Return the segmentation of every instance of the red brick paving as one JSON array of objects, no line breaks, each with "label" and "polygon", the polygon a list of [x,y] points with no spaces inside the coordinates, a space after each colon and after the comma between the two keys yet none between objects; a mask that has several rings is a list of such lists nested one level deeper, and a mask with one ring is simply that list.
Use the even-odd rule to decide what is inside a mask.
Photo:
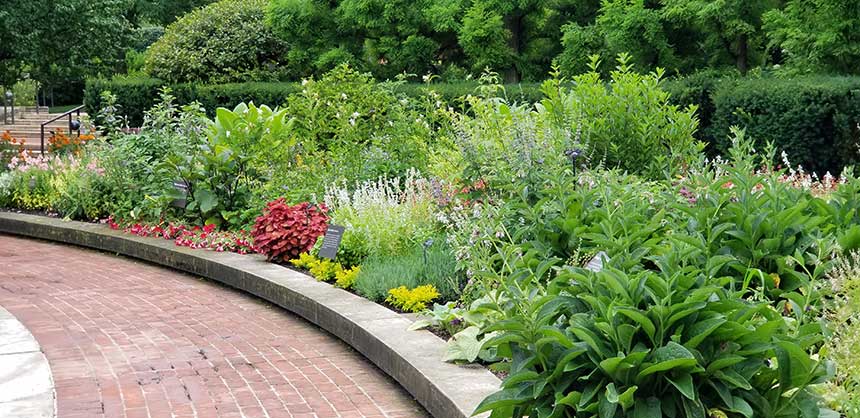
[{"label": "red brick paving", "polygon": [[83,249],[0,235],[0,304],[20,319],[32,332],[48,358],[56,385],[59,418],[102,417],[146,418],[223,417],[295,417],[424,417],[428,416],[403,389],[340,340],[284,310],[227,287],[143,263]]}]

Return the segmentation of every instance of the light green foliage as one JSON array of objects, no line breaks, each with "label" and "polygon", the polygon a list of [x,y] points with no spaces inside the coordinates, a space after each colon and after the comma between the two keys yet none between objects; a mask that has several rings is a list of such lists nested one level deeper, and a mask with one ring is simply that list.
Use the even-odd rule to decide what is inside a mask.
[{"label": "light green foliage", "polygon": [[405,178],[380,178],[377,182],[358,183],[353,191],[343,187],[335,187],[328,190],[325,196],[325,203],[333,211],[330,213],[331,223],[346,227],[342,244],[343,250],[352,257],[346,264],[360,264],[361,258],[369,256],[391,257],[409,254],[418,245],[433,237],[438,232],[437,207],[437,200],[433,195],[431,182],[423,178],[416,171],[410,171]]},{"label": "light green foliage", "polygon": [[278,175],[264,193],[268,200],[285,195],[292,201],[304,201],[321,197],[326,187],[335,183],[372,181],[381,176],[395,177],[403,175],[411,168],[423,169],[426,164],[428,149],[433,143],[436,129],[432,114],[424,112],[410,99],[396,97],[389,85],[375,83],[369,74],[363,74],[345,66],[341,66],[319,79],[304,81],[302,91],[288,97],[287,116],[296,119],[291,128],[296,140],[295,164],[275,167]]},{"label": "light green foliage", "polygon": [[780,49],[793,69],[803,72],[820,71],[857,74],[858,70],[857,61],[860,56],[860,32],[856,29],[860,23],[860,4],[851,0],[820,0],[808,1],[788,0],[783,9],[774,9],[765,14],[764,19],[771,46]]},{"label": "light green foliage", "polygon": [[11,183],[9,187],[11,191],[9,200],[12,207],[28,210],[41,211],[51,210],[52,206],[52,202],[57,198],[57,191],[51,181],[52,175],[52,169],[49,167],[40,166],[32,166],[24,170],[20,170],[13,172]]},{"label": "light green foliage", "polygon": [[433,309],[428,309],[421,313],[419,320],[414,322],[408,329],[413,330],[423,329],[427,327],[437,327],[452,335],[463,329],[464,319],[463,321],[464,310],[458,307],[455,301],[442,304],[434,303]]},{"label": "light green foliage", "polygon": [[563,27],[562,43],[564,47],[556,62],[568,73],[573,74],[589,70],[587,57],[594,54],[610,57],[623,53],[631,53],[631,64],[646,68],[658,66],[666,68],[675,69],[682,65],[675,53],[676,44],[670,37],[668,25],[659,8],[652,7],[642,0],[611,0],[602,2],[599,14],[593,22],[587,25],[572,22]]},{"label": "light green foliage", "polygon": [[[465,182],[486,181],[491,188],[505,188],[525,183],[528,193],[540,187],[541,175],[566,170],[575,170],[590,161],[592,165],[603,164],[611,168],[619,168],[654,178],[679,173],[704,147],[693,138],[697,125],[694,106],[683,110],[669,104],[669,95],[660,88],[661,71],[645,75],[632,71],[627,54],[618,58],[619,65],[605,84],[597,70],[599,62],[592,56],[592,71],[573,77],[571,86],[557,73],[543,85],[544,99],[533,106],[512,104],[493,96],[467,98],[472,115],[458,115],[456,122],[458,138],[454,141],[462,159],[451,164],[462,168],[457,172]],[[486,88],[499,88],[490,83]]]},{"label": "light green foliage", "polygon": [[221,108],[217,109],[214,121],[207,133],[210,139],[224,143],[228,143],[250,155],[252,159],[251,163],[261,170],[271,170],[277,167],[282,167],[286,163],[294,163],[294,154],[296,142],[295,133],[291,131],[296,119],[286,117],[286,109],[273,109],[266,105],[257,106],[252,102],[247,104],[241,103],[232,110]]},{"label": "light green foliage", "polygon": [[[34,80],[29,79],[19,81],[14,84],[11,89],[14,95],[15,106],[33,106],[35,105],[38,83]],[[6,89],[2,92],[5,93]]]},{"label": "light green foliage", "polygon": [[279,79],[280,75],[278,69],[285,47],[272,34],[264,24],[266,0],[223,0],[191,12],[167,27],[164,36],[147,49],[146,72],[164,80],[173,82],[182,81],[222,82]]},{"label": "light green foliage", "polygon": [[380,302],[387,299],[389,290],[403,286],[412,289],[422,285],[433,285],[440,294],[440,301],[449,301],[457,299],[461,283],[460,277],[456,272],[456,262],[448,247],[438,238],[426,251],[426,260],[424,246],[420,245],[413,247],[406,255],[396,256],[378,256],[369,258],[362,264],[354,285],[354,289],[363,296],[374,301]]},{"label": "light green foliage", "polygon": [[832,334],[828,336],[823,352],[836,363],[836,375],[832,382],[822,387],[820,391],[829,406],[849,418],[860,418],[860,365],[857,361],[856,347],[860,344],[860,329],[855,325],[860,318],[860,253],[853,251],[849,254],[839,258],[836,267],[829,275],[832,282],[834,297],[827,302],[827,318],[834,327]]},{"label": "light green foliage", "polygon": [[[622,54],[618,59],[618,66],[611,73],[607,84],[603,83],[597,71],[598,61],[592,56],[591,71],[573,78],[574,85],[569,92],[551,85],[545,87],[548,96],[539,110],[544,110],[556,120],[563,120],[578,124],[586,154],[592,161],[605,161],[609,168],[615,167],[654,178],[664,174],[672,175],[684,170],[685,166],[705,147],[692,137],[698,126],[694,107],[681,109],[669,103],[669,95],[659,87],[664,72],[659,69],[651,74],[643,75],[633,71],[628,55]],[[554,91],[561,92],[555,96]]]},{"label": "light green foliage", "polygon": [[481,71],[486,68],[500,69],[506,67],[514,57],[514,52],[508,45],[507,40],[511,35],[504,25],[503,17],[483,2],[478,2],[469,8],[464,17],[459,39],[465,54],[471,57],[473,71]]}]

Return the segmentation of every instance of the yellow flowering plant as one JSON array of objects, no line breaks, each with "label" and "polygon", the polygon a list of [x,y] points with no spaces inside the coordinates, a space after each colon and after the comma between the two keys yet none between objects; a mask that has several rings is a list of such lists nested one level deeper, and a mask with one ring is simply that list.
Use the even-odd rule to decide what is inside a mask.
[{"label": "yellow flowering plant", "polygon": [[423,285],[410,290],[406,286],[402,286],[389,290],[389,295],[385,300],[391,305],[406,312],[410,312],[417,313],[425,310],[428,304],[440,296],[434,285]]}]

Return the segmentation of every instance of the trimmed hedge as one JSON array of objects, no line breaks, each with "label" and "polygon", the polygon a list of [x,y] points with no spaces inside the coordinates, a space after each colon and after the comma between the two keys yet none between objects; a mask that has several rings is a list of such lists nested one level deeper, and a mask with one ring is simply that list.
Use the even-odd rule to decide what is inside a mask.
[{"label": "trimmed hedge", "polygon": [[837,176],[844,166],[857,164],[860,158],[860,77],[837,77],[817,76],[788,79],[767,78],[751,79],[693,77],[667,82],[664,87],[672,94],[674,102],[681,105],[694,104],[699,105],[700,127],[698,138],[708,143],[710,154],[725,154],[730,145],[729,128],[736,125],[746,129],[748,136],[756,141],[759,150],[769,141],[773,142],[779,151],[785,151],[792,165],[802,164],[804,168],[823,174],[826,170]]},{"label": "trimmed hedge", "polygon": [[[131,126],[141,126],[143,119],[143,114],[157,102],[159,89],[163,86],[169,85],[180,104],[186,104],[197,100],[210,114],[219,107],[232,108],[242,102],[251,102],[270,105],[284,105],[288,96],[301,90],[300,84],[293,82],[255,82],[224,84],[169,84],[159,79],[142,77],[118,77],[111,79],[89,79],[86,84],[84,103],[88,114],[96,115],[102,106],[100,95],[102,91],[108,90],[117,96],[121,112],[127,116]],[[477,81],[448,84],[434,84],[430,87],[442,96],[445,101],[455,106],[459,97],[474,93],[478,85]],[[525,83],[506,86],[505,90],[508,100],[520,102],[535,102],[541,99],[540,83]],[[395,91],[408,96],[417,97],[422,95],[426,85],[418,83],[397,85]]]},{"label": "trimmed hedge", "polygon": [[[288,96],[300,90],[298,83],[272,83],[251,82],[211,85],[186,83],[169,85],[178,103],[185,104],[197,101],[211,114],[219,107],[232,108],[242,102],[254,102],[258,104],[281,105],[285,103]],[[105,79],[89,79],[86,84],[84,102],[88,114],[96,115],[102,106],[100,96],[102,91],[108,90],[117,95],[121,113],[128,116],[130,126],[138,126],[142,124],[144,112],[149,109],[157,102],[159,89],[168,84],[159,79],[140,77],[122,77],[109,80]]]}]

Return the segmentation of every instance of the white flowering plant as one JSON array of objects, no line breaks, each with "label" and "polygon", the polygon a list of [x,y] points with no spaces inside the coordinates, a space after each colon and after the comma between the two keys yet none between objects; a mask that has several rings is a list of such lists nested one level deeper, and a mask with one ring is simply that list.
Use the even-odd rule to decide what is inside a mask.
[{"label": "white flowering plant", "polygon": [[415,170],[410,170],[405,177],[381,178],[375,181],[358,183],[352,190],[344,185],[330,187],[325,194],[324,202],[331,210],[331,223],[346,227],[341,248],[348,254],[353,254],[353,260],[348,260],[348,264],[356,264],[366,256],[381,256],[392,257],[407,254],[414,246],[419,245],[437,234],[440,230],[438,200],[434,194],[431,182]]}]

